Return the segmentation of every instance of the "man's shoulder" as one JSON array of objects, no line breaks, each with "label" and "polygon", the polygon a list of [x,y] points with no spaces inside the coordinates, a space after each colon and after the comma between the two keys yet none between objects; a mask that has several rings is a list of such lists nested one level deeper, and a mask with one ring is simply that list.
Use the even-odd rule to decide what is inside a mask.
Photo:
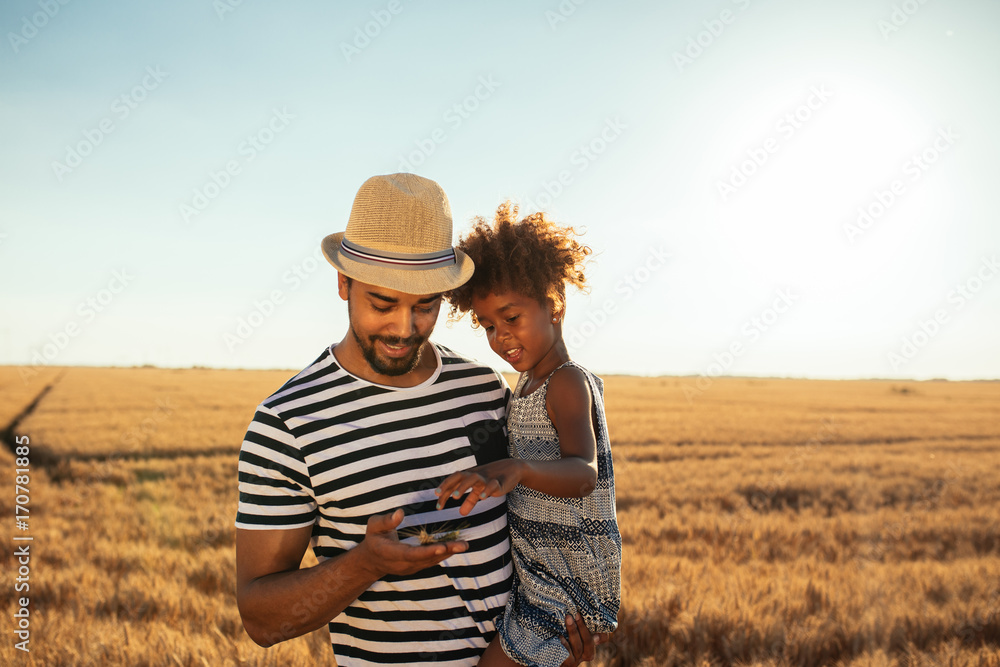
[{"label": "man's shoulder", "polygon": [[441,358],[443,364],[466,363],[475,364],[475,361],[465,356],[460,354],[448,347],[438,342],[431,341],[431,345],[437,350]]},{"label": "man's shoulder", "polygon": [[432,343],[439,353],[442,361],[442,376],[447,377],[457,375],[492,377],[502,386],[506,387],[506,383],[502,375],[492,367],[458,353],[438,343]]},{"label": "man's shoulder", "polygon": [[313,362],[290,378],[278,389],[260,403],[260,407],[279,415],[287,404],[300,402],[306,396],[317,393],[326,388],[349,382],[350,378],[336,362],[335,358],[330,348],[326,348]]}]

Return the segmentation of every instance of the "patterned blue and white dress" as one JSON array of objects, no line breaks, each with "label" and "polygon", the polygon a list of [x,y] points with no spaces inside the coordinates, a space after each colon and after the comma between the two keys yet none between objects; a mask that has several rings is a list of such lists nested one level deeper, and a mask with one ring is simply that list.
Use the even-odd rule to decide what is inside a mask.
[{"label": "patterned blue and white dress", "polygon": [[[602,380],[571,360],[559,367],[574,366],[588,378],[593,399],[598,477],[596,489],[585,498],[554,497],[519,485],[506,495],[514,570],[513,587],[498,630],[502,646],[509,658],[528,666],[558,667],[569,655],[558,639],[566,635],[565,616],[579,612],[592,632],[611,632],[616,628],[620,599],[621,537],[617,526],[612,460],[604,409]],[[511,457],[536,460],[561,459],[558,436],[544,406],[551,374],[541,387],[525,397],[520,395],[527,377],[521,374],[508,411],[509,453]]]}]

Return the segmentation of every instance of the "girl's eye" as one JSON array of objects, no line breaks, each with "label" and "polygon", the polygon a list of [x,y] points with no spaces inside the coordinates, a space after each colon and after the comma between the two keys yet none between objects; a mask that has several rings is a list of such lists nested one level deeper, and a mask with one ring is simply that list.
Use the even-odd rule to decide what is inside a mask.
[{"label": "girl's eye", "polygon": [[515,315],[506,319],[506,321],[509,323],[513,323],[517,318],[518,320],[519,315]]}]

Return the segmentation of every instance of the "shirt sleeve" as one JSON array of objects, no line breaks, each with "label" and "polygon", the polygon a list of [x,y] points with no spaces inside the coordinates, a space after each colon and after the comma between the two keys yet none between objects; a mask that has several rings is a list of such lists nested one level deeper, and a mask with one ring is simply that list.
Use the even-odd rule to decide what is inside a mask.
[{"label": "shirt sleeve", "polygon": [[263,530],[299,528],[312,525],[317,515],[317,505],[306,463],[295,442],[295,437],[281,418],[264,405],[260,405],[248,429],[241,447],[238,466],[239,478],[239,498],[236,521],[236,528]]}]

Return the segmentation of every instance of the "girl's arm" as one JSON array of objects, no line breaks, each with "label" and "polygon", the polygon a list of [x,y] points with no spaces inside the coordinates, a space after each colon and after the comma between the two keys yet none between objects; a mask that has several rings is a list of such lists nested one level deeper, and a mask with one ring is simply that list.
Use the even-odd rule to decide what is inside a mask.
[{"label": "girl's arm", "polygon": [[579,369],[570,367],[558,370],[551,377],[546,397],[546,410],[559,436],[561,459],[552,461],[541,461],[517,459],[504,459],[453,474],[444,480],[436,492],[439,497],[438,508],[443,506],[449,495],[457,498],[470,491],[459,512],[466,516],[478,501],[487,497],[504,495],[518,484],[558,497],[585,497],[593,491],[597,483],[596,439],[592,417],[592,398],[588,381]]},{"label": "girl's arm", "polygon": [[524,470],[519,483],[528,487],[556,497],[585,497],[593,491],[597,483],[596,438],[592,417],[593,407],[589,383],[583,373],[578,368],[568,367],[556,371],[551,377],[546,397],[546,409],[558,434],[561,459],[553,461],[521,460]]}]

